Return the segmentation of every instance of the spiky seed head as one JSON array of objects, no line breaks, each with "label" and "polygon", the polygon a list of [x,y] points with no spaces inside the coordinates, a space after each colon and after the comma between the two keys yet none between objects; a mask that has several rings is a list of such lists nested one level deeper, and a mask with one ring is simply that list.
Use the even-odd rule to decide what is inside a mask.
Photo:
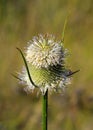
[{"label": "spiky seed head", "polygon": [[[67,74],[69,70],[65,68],[65,60],[67,53],[67,49],[64,49],[62,41],[57,41],[55,37],[52,35],[46,34],[48,35],[41,35],[41,34],[36,37],[32,37],[34,38],[28,42],[28,45],[26,49],[26,60],[29,68],[30,74],[34,83],[38,86],[39,89],[44,95],[48,88],[49,91],[58,91],[63,90],[65,86],[70,83],[70,78],[65,74]],[[26,84],[26,86],[25,90],[30,91],[35,89],[35,86],[32,85],[30,81],[27,72],[28,71],[24,68],[19,76],[20,77],[22,81],[21,82]]]}]

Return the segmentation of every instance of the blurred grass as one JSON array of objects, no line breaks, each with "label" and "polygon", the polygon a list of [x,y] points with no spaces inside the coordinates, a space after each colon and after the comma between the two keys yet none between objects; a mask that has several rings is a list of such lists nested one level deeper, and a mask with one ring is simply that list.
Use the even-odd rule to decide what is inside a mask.
[{"label": "blurred grass", "polygon": [[67,26],[65,32],[65,45],[70,51],[70,56],[68,59],[68,64],[73,70],[80,69],[81,71],[77,74],[73,76],[73,82],[71,86],[67,90],[66,94],[62,96],[63,95],[55,94],[49,95],[49,129],[54,130],[79,130],[77,129],[84,130],[91,130],[93,127],[93,67],[93,9],[92,4],[93,6],[93,0],[69,0],[71,1],[65,0],[46,0],[48,1],[40,0],[19,0],[21,1],[13,0],[0,0],[0,74],[0,130],[40,130],[42,122],[41,121],[41,97],[39,96],[37,97],[35,92],[29,95],[22,91],[21,87],[15,79],[10,75],[16,71],[20,71],[23,64],[23,62],[19,54],[16,50],[16,46],[24,50],[24,47],[31,38],[39,33],[50,33],[54,34],[59,38],[61,38],[62,32],[63,27],[66,16],[69,14]]}]

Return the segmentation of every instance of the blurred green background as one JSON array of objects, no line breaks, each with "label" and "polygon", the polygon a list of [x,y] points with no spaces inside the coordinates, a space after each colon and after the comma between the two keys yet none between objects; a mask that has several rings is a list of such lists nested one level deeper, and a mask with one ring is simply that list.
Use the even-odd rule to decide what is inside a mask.
[{"label": "blurred green background", "polygon": [[27,95],[22,89],[18,81],[11,76],[11,73],[20,72],[23,65],[23,61],[20,55],[16,49],[17,46],[23,50],[29,40],[35,35],[39,33],[51,33],[57,36],[59,40],[62,36],[62,32],[65,20],[68,14],[68,21],[67,26],[65,32],[65,41],[64,46],[68,49],[70,53],[70,57],[68,57],[68,66],[73,70],[80,69],[80,72],[73,76],[72,83],[66,91],[64,95],[59,94],[55,94],[49,95],[49,121],[48,119],[49,125],[48,124],[49,130],[93,130],[93,1],[91,0],[30,0],[0,0],[0,130],[42,130],[42,124],[41,111],[42,113],[41,95],[37,96],[36,92]]}]

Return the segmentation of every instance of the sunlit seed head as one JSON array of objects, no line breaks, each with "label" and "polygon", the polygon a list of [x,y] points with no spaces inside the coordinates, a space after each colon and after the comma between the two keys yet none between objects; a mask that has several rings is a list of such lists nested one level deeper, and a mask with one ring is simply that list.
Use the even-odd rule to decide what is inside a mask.
[{"label": "sunlit seed head", "polygon": [[[35,37],[31,40],[29,42],[28,46],[26,50],[26,60],[28,65],[29,71],[33,81],[38,87],[38,88],[44,95],[47,90],[47,88],[50,92],[53,91],[62,91],[69,83],[70,85],[70,78],[66,76],[66,72],[67,74],[69,71],[65,66],[65,59],[68,52],[67,53],[67,49],[64,49],[64,48],[61,41],[57,41],[53,35],[37,35],[39,36]],[[25,90],[29,92],[35,89],[35,87],[30,81],[27,72],[26,68],[24,68],[19,76],[20,80],[21,78],[21,83],[25,84],[26,85]]]}]

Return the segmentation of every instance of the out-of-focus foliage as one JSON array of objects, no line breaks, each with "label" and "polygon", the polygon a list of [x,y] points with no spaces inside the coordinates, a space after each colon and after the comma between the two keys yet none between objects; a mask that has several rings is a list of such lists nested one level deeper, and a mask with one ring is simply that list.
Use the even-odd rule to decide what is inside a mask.
[{"label": "out-of-focus foliage", "polygon": [[20,84],[18,84],[18,81],[11,76],[11,73],[15,73],[15,71],[21,71],[23,63],[22,59],[19,53],[17,52],[16,47],[18,47],[24,50],[24,47],[31,38],[39,33],[50,33],[55,34],[58,38],[62,38],[62,33],[64,22],[68,14],[68,21],[67,26],[65,32],[65,37],[64,46],[70,50],[70,56],[68,61],[68,65],[74,70],[78,69],[82,70],[74,76],[72,84],[67,90],[67,91],[64,95],[56,94],[49,95],[49,129],[54,130],[93,130],[93,1],[91,0],[47,0],[0,0],[0,130],[41,130],[42,121],[41,118],[42,105],[41,104],[41,96],[37,96],[36,92],[28,95],[22,91]]}]

